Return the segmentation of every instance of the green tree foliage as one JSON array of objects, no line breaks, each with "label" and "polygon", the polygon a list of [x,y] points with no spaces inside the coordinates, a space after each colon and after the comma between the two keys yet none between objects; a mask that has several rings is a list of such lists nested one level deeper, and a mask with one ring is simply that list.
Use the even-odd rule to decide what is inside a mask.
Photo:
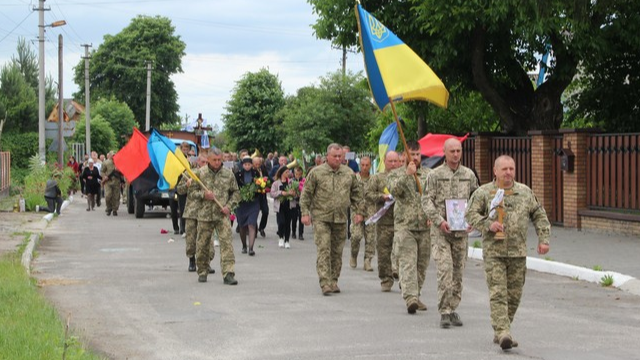
[{"label": "green tree foliage", "polygon": [[615,14],[615,18],[603,27],[603,41],[598,45],[602,50],[585,57],[580,66],[580,73],[569,91],[569,120],[565,125],[573,127],[580,126],[590,126],[599,128],[609,132],[640,132],[640,62],[640,3],[636,1],[620,1],[620,11]]},{"label": "green tree foliage", "polygon": [[101,99],[96,104],[91,107],[92,117],[99,116],[108,122],[116,135],[116,140],[118,148],[119,148],[125,145],[127,141],[124,135],[128,135],[132,133],[133,127],[139,127],[139,124],[135,121],[133,113],[126,103],[119,101],[114,98],[109,99]]},{"label": "green tree foliage", "polygon": [[[90,65],[90,82],[92,99],[96,99],[113,97],[127,104],[134,114],[137,122],[144,123],[146,111],[146,86],[147,80],[146,61],[152,61],[150,122],[155,128],[164,123],[175,123],[179,121],[179,107],[177,101],[178,97],[171,75],[182,72],[181,61],[186,45],[179,36],[174,34],[175,30],[168,18],[159,16],[153,17],[139,15],[129,25],[116,35],[105,35],[103,44],[93,53]],[[84,62],[82,59],[75,69],[74,81],[79,87],[79,91],[74,96],[79,99],[84,99]]]},{"label": "green tree foliage", "polygon": [[250,149],[257,148],[264,152],[282,148],[283,135],[279,129],[283,121],[277,116],[285,103],[283,89],[277,76],[272,74],[264,68],[254,73],[249,72],[243,75],[234,88],[232,95],[225,108],[226,112],[222,117],[230,140],[234,143],[237,149],[245,148]]},{"label": "green tree foliage", "polygon": [[[109,151],[118,149],[118,145],[115,134],[108,121],[100,115],[91,118],[91,142],[92,150],[97,152],[99,154],[107,154]],[[71,139],[71,141],[67,141],[67,143],[78,142],[84,142],[85,138],[86,126],[85,121],[77,121],[76,128],[74,134]]]},{"label": "green tree foliage", "polygon": [[285,144],[292,149],[303,149],[309,152],[324,152],[329,144],[333,142],[349,145],[352,150],[359,151],[368,150],[366,134],[374,123],[376,111],[370,100],[370,93],[366,84],[366,79],[360,74],[354,74],[350,72],[343,76],[340,70],[320,78],[320,84],[299,89],[296,96],[292,96],[287,99],[287,104],[282,113],[284,121]]},{"label": "green tree foliage", "polygon": [[[634,1],[597,2],[561,0],[541,1],[532,0],[487,2],[479,0],[463,1],[414,0],[394,2],[386,0],[366,1],[366,9],[393,31],[431,65],[449,87],[456,85],[478,90],[500,118],[503,130],[520,133],[530,129],[558,129],[563,119],[562,94],[574,77],[579,62],[594,53],[607,52],[601,45],[606,40],[605,25],[618,23],[623,4],[637,8]],[[356,34],[357,27],[353,9],[353,3],[345,0],[308,0],[319,17],[314,27],[317,37],[331,40],[335,44],[344,46],[343,39],[352,39],[347,45],[356,45],[357,36],[337,36],[335,31]],[[535,90],[526,72],[534,69],[547,44],[552,45],[555,60],[550,69],[548,80]]]},{"label": "green tree foliage", "polygon": [[32,87],[30,87],[20,69],[15,63],[5,64],[0,72],[0,102],[5,111],[0,115],[3,119],[6,114],[6,122],[4,126],[4,132],[24,132],[38,130],[38,105],[37,94]]},{"label": "green tree foliage", "polygon": [[20,132],[2,133],[2,140],[0,143],[0,150],[11,152],[11,171],[12,183],[21,183],[28,172],[29,160],[30,157],[38,153],[38,132]]}]

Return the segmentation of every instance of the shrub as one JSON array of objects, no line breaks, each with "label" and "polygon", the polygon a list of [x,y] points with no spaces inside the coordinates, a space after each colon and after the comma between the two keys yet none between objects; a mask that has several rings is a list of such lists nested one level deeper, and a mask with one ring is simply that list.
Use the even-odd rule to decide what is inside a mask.
[{"label": "shrub", "polygon": [[[46,187],[46,183],[52,176],[53,172],[56,168],[55,164],[42,164],[37,154],[29,158],[29,173],[24,179],[24,186],[22,195],[25,200],[27,210],[30,211],[34,210],[36,205],[47,205],[44,196],[44,192]],[[63,174],[58,180],[58,185],[61,191],[63,199],[67,195],[72,185],[72,181],[76,179],[72,168],[64,167]]]}]

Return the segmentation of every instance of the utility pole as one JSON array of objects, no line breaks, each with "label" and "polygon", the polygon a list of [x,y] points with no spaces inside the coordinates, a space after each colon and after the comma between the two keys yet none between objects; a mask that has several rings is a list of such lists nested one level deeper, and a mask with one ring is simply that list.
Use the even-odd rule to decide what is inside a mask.
[{"label": "utility pole", "polygon": [[147,61],[147,83],[146,102],[146,106],[145,127],[146,131],[150,131],[150,113],[151,91],[151,75],[152,65],[151,61]]},{"label": "utility pole", "polygon": [[89,68],[89,61],[90,57],[88,48],[93,45],[87,44],[80,45],[85,47],[85,55],[83,58],[85,62],[85,74],[84,72],[85,80],[85,119],[86,123],[85,132],[86,137],[85,144],[86,146],[85,153],[91,155],[91,149],[90,122],[91,118],[90,111],[90,91]]},{"label": "utility pole", "polygon": [[44,10],[51,10],[43,8],[45,0],[39,0],[39,7],[33,9],[39,11],[39,35],[38,39],[39,43],[39,76],[38,99],[38,146],[38,151],[41,162],[45,162],[45,92],[45,81],[44,64],[45,60],[44,35],[45,30],[44,17]]},{"label": "utility pole", "polygon": [[59,43],[58,55],[59,71],[59,93],[58,116],[58,165],[61,171],[64,167],[63,127],[64,123],[64,106],[63,83],[63,37],[60,33],[58,37]]}]

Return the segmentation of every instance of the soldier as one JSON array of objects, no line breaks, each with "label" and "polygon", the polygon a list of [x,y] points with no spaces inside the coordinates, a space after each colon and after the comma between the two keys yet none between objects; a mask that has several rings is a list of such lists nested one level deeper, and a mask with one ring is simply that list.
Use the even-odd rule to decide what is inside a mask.
[{"label": "soldier", "polygon": [[[375,223],[378,271],[378,275],[381,281],[381,290],[384,292],[390,292],[394,283],[394,279],[392,274],[391,257],[394,234],[394,205],[392,205],[380,219]],[[385,172],[375,174],[370,181],[370,190],[367,194],[369,201],[373,201],[376,206],[375,212],[379,211],[391,197],[387,187],[387,180],[388,174],[399,166],[399,157],[397,152],[393,151],[389,151],[384,158]]]},{"label": "soldier", "polygon": [[120,193],[121,173],[116,169],[112,159],[114,152],[110,151],[107,155],[107,159],[102,164],[101,170],[102,176],[102,183],[105,193],[106,213],[109,217],[113,212],[113,216],[117,216],[120,203]]},{"label": "soldier", "polygon": [[[445,162],[430,173],[427,180],[426,190],[422,197],[422,206],[431,222],[432,253],[437,266],[438,309],[441,316],[440,327],[447,328],[451,326],[462,326],[463,324],[456,310],[461,300],[462,286],[462,278],[467,257],[468,240],[466,229],[459,231],[451,230],[461,228],[454,225],[455,219],[447,218],[446,200],[452,200],[454,204],[461,202],[465,203],[478,187],[478,182],[472,170],[460,164],[462,152],[461,142],[453,137],[445,141],[444,146]],[[464,212],[458,211],[458,220],[464,225]]]},{"label": "soldier", "polygon": [[[489,291],[491,322],[494,332],[493,342],[499,344],[503,351],[518,346],[517,342],[511,337],[510,328],[520,302],[525,281],[527,248],[526,243],[529,220],[533,222],[538,238],[537,253],[544,255],[549,251],[549,239],[550,225],[545,211],[529,187],[514,180],[515,170],[515,161],[506,154],[495,159],[494,168],[495,181],[481,186],[472,196],[467,210],[466,219],[473,227],[482,231],[483,237],[483,256],[487,286]],[[504,232],[505,239],[496,238],[496,232]],[[503,213],[502,223],[497,221],[499,212]],[[504,194],[500,202],[500,191]]]},{"label": "soldier", "polygon": [[217,231],[220,243],[220,260],[224,284],[231,285],[236,285],[234,269],[235,260],[232,243],[231,226],[229,218],[232,209],[236,207],[240,200],[239,190],[233,173],[222,166],[222,152],[216,148],[210,150],[208,154],[208,165],[200,169],[196,173],[208,191],[199,186],[194,192],[193,197],[202,201],[197,216],[196,262],[199,282],[206,282],[210,266],[209,261],[216,255],[209,253],[214,251],[211,242],[213,231]]},{"label": "soldier", "polygon": [[[351,228],[351,247],[350,268],[357,268],[357,259],[361,241],[364,237],[365,242],[364,259],[364,271],[373,271],[371,264],[371,260],[375,255],[376,249],[375,224],[367,225],[363,222],[357,224],[352,221]],[[363,156],[360,161],[360,173],[356,175],[363,197],[364,218],[366,219],[372,216],[376,211],[375,200],[371,200],[368,195],[371,191],[370,186],[372,182],[370,174],[371,164],[371,159],[367,156]],[[354,210],[351,214],[355,214]]]},{"label": "soldier", "polygon": [[394,228],[395,234],[394,243],[398,267],[399,279],[402,293],[409,314],[415,314],[417,310],[425,310],[428,308],[418,299],[426,276],[426,270],[429,264],[431,245],[427,223],[427,217],[420,204],[420,190],[426,182],[426,178],[430,169],[421,167],[421,155],[420,146],[415,140],[407,143],[410,154],[407,165],[399,168],[390,173],[387,180],[387,188],[396,200],[394,207]]},{"label": "soldier", "polygon": [[355,224],[363,221],[362,196],[354,172],[345,165],[341,165],[342,149],[339,144],[330,144],[327,149],[327,162],[315,168],[308,176],[304,186],[300,201],[301,205],[302,223],[307,226],[311,225],[313,218],[314,228],[314,240],[317,247],[317,271],[319,278],[319,283],[324,296],[340,292],[337,282],[340,275],[342,264],[342,252],[344,248],[347,229],[347,210],[352,203],[356,208]]},{"label": "soldier", "polygon": [[[195,198],[195,192],[200,186],[200,185],[192,183],[188,177],[183,176],[176,188],[178,195],[186,196],[186,201],[182,218],[186,221],[185,230],[186,254],[189,260],[188,272],[196,272],[196,247],[198,210],[202,207],[202,200]],[[207,159],[205,155],[200,155],[197,160],[198,168],[206,167],[207,163]],[[215,271],[210,263],[209,270],[210,274],[215,273]],[[213,260],[213,251],[210,256]]]}]

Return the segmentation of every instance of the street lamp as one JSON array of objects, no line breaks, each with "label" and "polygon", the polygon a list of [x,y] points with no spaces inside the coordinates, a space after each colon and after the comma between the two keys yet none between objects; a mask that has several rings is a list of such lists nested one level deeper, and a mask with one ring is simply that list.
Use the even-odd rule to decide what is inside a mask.
[{"label": "street lamp", "polygon": [[39,156],[42,162],[46,161],[45,138],[45,83],[44,58],[45,54],[44,43],[44,37],[45,27],[56,27],[65,25],[67,21],[59,20],[47,25],[44,24],[44,0],[39,0],[39,9],[38,7],[39,15],[39,85],[38,98],[39,104],[38,121],[39,127],[38,125],[39,140],[38,144]]}]

